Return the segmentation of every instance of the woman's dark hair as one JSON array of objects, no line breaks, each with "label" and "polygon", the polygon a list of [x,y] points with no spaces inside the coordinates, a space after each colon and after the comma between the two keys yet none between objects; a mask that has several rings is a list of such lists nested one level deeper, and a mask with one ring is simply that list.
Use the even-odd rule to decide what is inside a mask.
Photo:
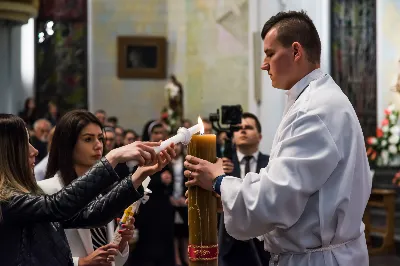
[{"label": "woman's dark hair", "polygon": [[96,116],[90,112],[85,110],[74,110],[65,114],[58,123],[54,133],[50,150],[48,164],[45,179],[51,178],[58,172],[60,172],[60,176],[64,184],[67,185],[77,178],[77,175],[74,168],[73,156],[73,152],[78,139],[79,135],[83,128],[92,123],[98,125],[103,131],[103,126]]},{"label": "woman's dark hair", "polygon": [[138,136],[137,132],[132,129],[128,129],[124,130],[124,137],[126,137],[126,135],[130,133],[134,135],[135,136],[135,140],[138,139],[139,135]]},{"label": "woman's dark hair", "polygon": [[29,156],[28,133],[23,120],[17,116],[10,114],[0,114],[0,194],[0,201],[5,201],[15,194],[24,193],[40,194],[41,191],[36,182],[33,175],[32,170],[29,164]]},{"label": "woman's dark hair", "polygon": [[30,97],[26,99],[24,103],[24,110],[23,111],[27,112],[29,108],[29,102],[34,100],[33,99],[33,98]]}]

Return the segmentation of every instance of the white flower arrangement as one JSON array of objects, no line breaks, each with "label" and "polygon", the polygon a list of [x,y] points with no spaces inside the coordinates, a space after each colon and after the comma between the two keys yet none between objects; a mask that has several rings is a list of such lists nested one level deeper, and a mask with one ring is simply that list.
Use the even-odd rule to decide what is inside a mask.
[{"label": "white flower arrangement", "polygon": [[179,87],[174,84],[175,83],[170,82],[166,84],[165,89],[167,91],[169,99],[170,98],[174,98],[179,95]]},{"label": "white flower arrangement", "polygon": [[384,110],[385,114],[385,119],[381,123],[381,128],[378,127],[376,136],[367,138],[367,152],[368,158],[370,162],[375,162],[379,165],[384,166],[391,164],[393,158],[399,155],[400,147],[400,128],[397,124],[399,117],[399,112],[392,103]]}]

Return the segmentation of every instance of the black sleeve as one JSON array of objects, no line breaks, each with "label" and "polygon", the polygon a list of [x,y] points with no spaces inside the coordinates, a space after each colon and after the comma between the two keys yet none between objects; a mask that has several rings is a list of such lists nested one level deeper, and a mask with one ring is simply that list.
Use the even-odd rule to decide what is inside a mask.
[{"label": "black sleeve", "polygon": [[60,222],[69,219],[77,213],[105,189],[119,179],[112,167],[104,157],[99,162],[94,165],[86,174],[72,182],[72,183],[53,195],[43,195],[41,196],[29,194],[18,194],[9,198],[9,200],[1,203],[2,215],[2,222],[7,223],[22,223],[26,224],[30,222]]},{"label": "black sleeve", "polygon": [[142,186],[136,191],[132,183],[131,178],[128,177],[118,184],[105,195],[91,202],[82,210],[69,220],[62,222],[63,228],[82,228],[97,227],[105,225],[115,218],[130,205],[141,198],[144,194],[144,190]]}]

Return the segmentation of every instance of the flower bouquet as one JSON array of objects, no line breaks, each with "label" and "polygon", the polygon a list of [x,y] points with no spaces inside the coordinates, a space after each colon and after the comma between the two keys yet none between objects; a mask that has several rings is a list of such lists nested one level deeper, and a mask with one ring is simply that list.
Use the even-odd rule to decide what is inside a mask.
[{"label": "flower bouquet", "polygon": [[367,138],[367,154],[370,164],[375,164],[378,166],[400,166],[400,159],[399,155],[400,151],[400,128],[397,124],[399,117],[399,111],[394,108],[396,107],[392,104],[385,109],[385,119],[381,123],[381,127],[377,127],[376,136]]}]

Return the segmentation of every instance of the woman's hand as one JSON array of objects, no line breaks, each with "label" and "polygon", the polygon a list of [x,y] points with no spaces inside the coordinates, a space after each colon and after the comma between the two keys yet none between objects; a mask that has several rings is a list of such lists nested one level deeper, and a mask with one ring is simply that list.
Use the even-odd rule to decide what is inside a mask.
[{"label": "woman's hand", "polygon": [[118,254],[118,245],[112,244],[108,244],[104,246],[97,249],[89,255],[87,257],[79,258],[78,266],[110,266],[112,265],[112,261],[115,261],[114,257]]},{"label": "woman's hand", "polygon": [[149,165],[153,165],[157,161],[156,156],[156,152],[155,154],[154,147],[160,146],[160,142],[143,142],[137,141],[130,144],[111,150],[105,157],[114,168],[118,163],[122,163],[134,160],[138,161],[139,166]]},{"label": "woman's hand", "polygon": [[132,181],[134,185],[135,188],[137,189],[146,178],[160,171],[176,157],[176,154],[174,148],[174,144],[171,144],[170,146],[166,148],[166,150],[161,151],[156,157],[156,163],[153,164],[149,166],[143,166],[138,168],[132,175]]},{"label": "woman's hand", "polygon": [[120,226],[123,228],[118,231],[119,232],[121,236],[121,240],[119,246],[119,251],[122,253],[125,249],[128,243],[129,242],[133,239],[134,229],[134,224],[133,226],[134,220],[134,218],[132,217],[128,219],[128,221]]}]

